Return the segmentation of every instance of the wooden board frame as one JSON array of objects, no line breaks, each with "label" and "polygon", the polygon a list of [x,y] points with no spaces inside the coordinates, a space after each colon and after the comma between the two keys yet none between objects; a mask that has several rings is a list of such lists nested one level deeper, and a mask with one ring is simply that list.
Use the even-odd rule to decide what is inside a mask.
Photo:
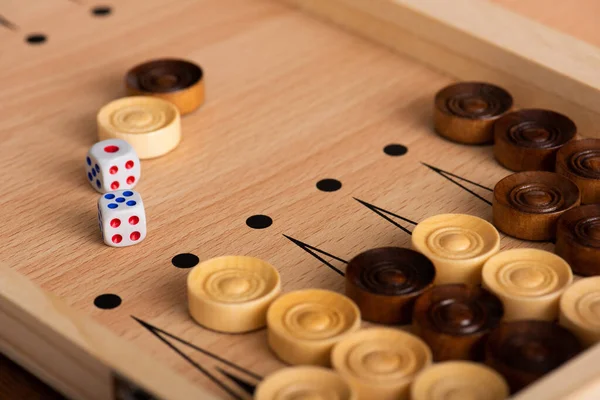
[{"label": "wooden board frame", "polygon": [[495,83],[509,90],[518,104],[534,107],[553,109],[568,115],[575,120],[583,136],[600,137],[600,74],[600,49],[486,1],[474,0],[441,1],[437,0],[283,0],[377,42],[416,59],[436,69],[463,80],[477,80]]},{"label": "wooden board frame", "polygon": [[108,400],[115,398],[116,380],[124,380],[160,399],[186,400],[194,398],[212,400],[213,396],[200,388],[191,384],[170,369],[165,367],[100,325],[74,311],[53,295],[42,290],[26,277],[7,266],[0,264],[0,338],[0,351],[53,387],[72,399]]},{"label": "wooden board frame", "polygon": [[[440,6],[441,2],[412,0],[399,1],[367,0],[286,0],[334,21],[381,43],[410,55],[425,63],[459,78],[488,80],[506,86],[516,95],[518,103],[555,108],[574,117],[586,136],[598,136],[593,127],[598,125],[600,113],[600,86],[596,72],[600,66],[598,49],[487,3],[464,0],[453,2],[451,6]],[[208,393],[184,379],[168,367],[164,367],[98,323],[73,311],[54,296],[42,290],[28,278],[9,267],[3,266],[0,270],[0,326],[9,328],[0,329],[0,350],[72,399],[108,399],[113,397],[114,375],[119,375],[163,399],[212,398]],[[600,356],[600,346],[596,346],[560,369],[550,374],[515,397],[520,400],[549,399],[578,399],[597,398],[600,388],[595,360]],[[516,33],[531,34],[540,47],[527,48],[520,42],[509,39]],[[552,53],[548,50],[560,43],[560,51]],[[554,82],[552,87],[544,87],[548,81]],[[509,23],[512,31],[503,29]],[[507,18],[511,23],[498,21]]]}]

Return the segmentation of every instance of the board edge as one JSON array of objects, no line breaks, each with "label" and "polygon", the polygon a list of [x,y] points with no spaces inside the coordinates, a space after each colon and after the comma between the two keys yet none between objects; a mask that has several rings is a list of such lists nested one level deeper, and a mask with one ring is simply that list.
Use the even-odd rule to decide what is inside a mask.
[{"label": "board edge", "polygon": [[[582,136],[600,138],[600,83],[595,72],[600,68],[600,49],[589,44],[498,6],[481,0],[459,0],[451,2],[438,2],[430,0],[276,0],[302,10],[386,47],[415,59],[438,71],[455,78],[471,81],[483,81],[499,85],[510,91],[518,105],[550,109],[564,113],[576,122]],[[528,35],[526,46],[511,37],[514,30]],[[525,48],[530,49],[530,54],[525,54]]]},{"label": "board edge", "polygon": [[116,378],[127,381],[160,399],[167,400],[186,400],[191,398],[216,399],[213,395],[179,375],[172,369],[160,363],[131,343],[121,338],[91,319],[74,310],[52,294],[43,290],[28,278],[5,264],[0,264],[0,349],[5,355],[69,398],[78,399],[106,400],[115,398],[114,383]]}]

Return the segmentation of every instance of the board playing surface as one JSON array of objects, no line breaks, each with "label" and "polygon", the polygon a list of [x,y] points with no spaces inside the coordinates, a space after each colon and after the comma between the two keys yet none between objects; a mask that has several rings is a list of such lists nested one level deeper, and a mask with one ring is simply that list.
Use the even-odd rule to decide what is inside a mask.
[{"label": "board playing surface", "polygon": [[[253,386],[262,377],[283,366],[268,350],[265,330],[241,335],[218,334],[198,326],[188,316],[185,289],[187,269],[174,266],[171,259],[181,253],[192,253],[202,260],[229,254],[250,255],[264,259],[279,268],[284,291],[313,287],[342,291],[345,262],[363,250],[383,246],[409,247],[413,223],[439,213],[467,213],[491,220],[491,190],[508,172],[494,161],[491,146],[463,146],[443,140],[431,128],[432,99],[436,91],[453,81],[435,71],[274,1],[236,0],[127,1],[112,5],[112,14],[94,18],[89,11],[94,4],[86,1],[49,0],[43,3],[28,1],[1,3],[0,14],[15,26],[0,26],[0,105],[0,171],[3,192],[0,202],[0,260],[173,369],[219,396],[247,396],[242,380]],[[139,245],[117,250],[103,245],[96,221],[97,193],[90,188],[83,172],[84,155],[96,139],[95,114],[102,105],[124,95],[123,76],[130,67],[151,58],[182,57],[198,62],[204,69],[208,102],[199,110],[182,118],[183,140],[178,148],[164,157],[142,162],[142,178],[136,189],[143,195],[148,221],[148,237]],[[497,2],[535,19],[600,46],[596,24],[591,19],[598,7],[592,0],[546,9],[539,0]],[[123,302],[114,309],[98,309],[94,299],[103,294],[116,294]],[[550,243],[525,243],[502,235],[502,249],[527,246],[553,250]],[[262,230],[247,225],[248,217],[265,214],[273,223]],[[322,191],[316,185],[322,179],[336,179],[342,186],[336,191]],[[22,39],[28,34],[38,32],[48,35],[45,43],[31,46]],[[388,155],[383,149],[396,144],[403,155]],[[218,354],[220,360],[202,352]]]}]

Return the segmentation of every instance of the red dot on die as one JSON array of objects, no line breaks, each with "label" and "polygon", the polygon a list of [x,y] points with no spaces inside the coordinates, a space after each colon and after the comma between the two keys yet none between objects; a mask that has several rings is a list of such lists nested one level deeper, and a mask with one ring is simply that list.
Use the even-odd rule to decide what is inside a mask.
[{"label": "red dot on die", "polygon": [[135,163],[131,160],[130,160],[128,161],[127,161],[125,165],[126,169],[130,169],[133,168],[134,164]]},{"label": "red dot on die", "polygon": [[119,187],[119,182],[115,181],[111,183],[111,189],[113,190],[117,190]]},{"label": "red dot on die", "polygon": [[109,169],[109,173],[114,175],[115,174],[118,172],[118,168],[117,166],[113,166]]},{"label": "red dot on die", "polygon": [[109,145],[104,148],[104,151],[110,153],[114,153],[118,151],[119,151],[119,147],[114,145]]},{"label": "red dot on die", "polygon": [[130,239],[133,241],[135,241],[139,239],[141,235],[140,232],[135,231],[130,234]]},{"label": "red dot on die", "polygon": [[122,236],[118,234],[114,234],[116,235],[113,235],[111,240],[112,240],[113,243],[117,244],[121,242],[122,240]]},{"label": "red dot on die", "polygon": [[129,218],[129,222],[131,225],[135,225],[139,223],[139,218],[137,216],[133,216]]},{"label": "red dot on die", "polygon": [[126,181],[128,185],[129,184],[130,185],[134,183],[135,182],[135,178],[133,176],[129,176]]},{"label": "red dot on die", "polygon": [[110,223],[111,227],[116,228],[118,228],[120,226],[121,222],[118,218],[115,218],[110,221]]}]

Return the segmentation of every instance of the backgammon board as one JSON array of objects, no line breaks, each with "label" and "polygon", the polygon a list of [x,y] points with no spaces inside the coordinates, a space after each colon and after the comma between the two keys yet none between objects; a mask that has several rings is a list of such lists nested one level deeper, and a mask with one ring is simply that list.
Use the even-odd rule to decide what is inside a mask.
[{"label": "backgammon board", "polygon": [[[189,317],[185,282],[190,268],[203,261],[223,255],[248,255],[267,261],[280,272],[282,292],[313,287],[343,293],[347,261],[365,250],[386,246],[409,247],[416,223],[443,212],[468,214],[492,221],[493,187],[510,172],[495,161],[492,146],[468,146],[444,140],[432,130],[435,92],[457,80],[490,81],[512,92],[517,106],[554,108],[575,120],[580,136],[600,138],[600,49],[597,3],[582,0],[549,6],[541,0],[511,1],[460,0],[451,6],[444,1],[362,0],[128,0],[98,4],[89,0],[0,1],[0,172],[2,176],[0,274],[0,351],[70,398],[82,399],[141,398],[144,394],[164,399],[251,398],[256,386],[271,373],[285,366],[268,348],[265,328],[244,334],[225,334],[203,328]],[[164,157],[142,161],[142,178],[136,189],[143,193],[149,232],[142,244],[118,249],[104,245],[98,231],[96,215],[97,194],[86,182],[83,166],[87,150],[97,141],[96,114],[105,103],[125,95],[124,76],[131,67],[147,60],[172,57],[189,59],[203,67],[207,101],[200,109],[182,117],[182,142]],[[514,399],[592,399],[600,388],[597,345],[516,395]],[[501,235],[501,250],[526,247],[554,251],[553,242],[528,242]]]}]

